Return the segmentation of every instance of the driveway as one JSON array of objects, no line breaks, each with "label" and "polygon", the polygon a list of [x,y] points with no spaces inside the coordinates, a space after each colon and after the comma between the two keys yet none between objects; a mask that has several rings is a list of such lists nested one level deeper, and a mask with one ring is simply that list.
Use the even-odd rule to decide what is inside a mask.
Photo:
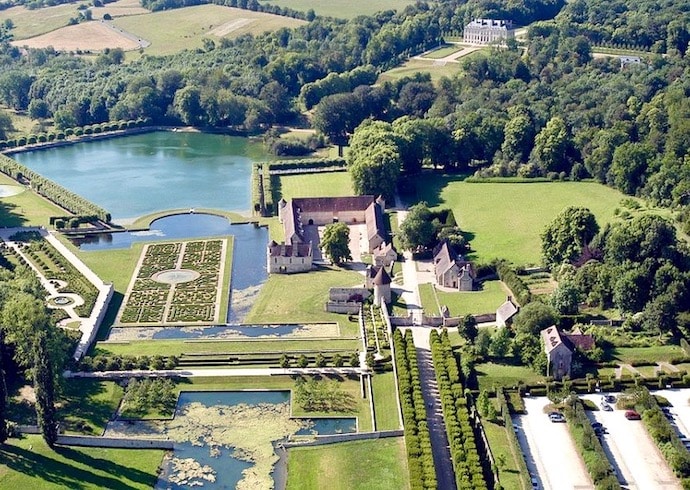
[{"label": "driveway", "polygon": [[552,423],[544,412],[544,407],[550,403],[546,397],[525,397],[524,401],[527,414],[515,417],[518,439],[522,448],[530,473],[536,476],[545,490],[594,489],[593,485],[578,451],[575,447],[565,423]]},{"label": "driveway", "polygon": [[[602,423],[609,433],[602,436],[602,445],[609,459],[618,473],[620,481],[626,483],[630,489],[644,490],[649,489],[668,490],[681,488],[678,481],[675,477],[649,435],[642,421],[629,421],[624,416],[624,410],[615,410],[608,412],[601,410],[587,412],[590,420]],[[600,405],[601,395],[586,395],[581,398],[592,400],[595,404]]]}]

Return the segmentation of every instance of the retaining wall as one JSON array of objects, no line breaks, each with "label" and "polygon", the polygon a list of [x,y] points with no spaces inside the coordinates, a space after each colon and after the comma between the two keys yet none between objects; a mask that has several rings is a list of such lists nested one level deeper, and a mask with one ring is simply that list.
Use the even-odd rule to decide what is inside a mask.
[{"label": "retaining wall", "polygon": [[123,448],[150,449],[159,449],[172,450],[174,447],[174,441],[162,439],[144,439],[122,438],[117,438],[93,436],[59,435],[57,439],[57,443],[62,445],[92,447]]},{"label": "retaining wall", "polygon": [[355,302],[332,302],[330,301],[326,303],[325,308],[327,312],[335,313],[348,314],[353,314],[358,313],[361,305],[361,303]]},{"label": "retaining wall", "polygon": [[404,432],[403,430],[391,430],[387,431],[367,432],[359,433],[324,435],[315,435],[313,440],[297,441],[289,441],[282,444],[285,448],[295,447],[314,446],[330,444],[342,442],[362,440],[369,440],[393,437],[398,437],[403,436]]}]

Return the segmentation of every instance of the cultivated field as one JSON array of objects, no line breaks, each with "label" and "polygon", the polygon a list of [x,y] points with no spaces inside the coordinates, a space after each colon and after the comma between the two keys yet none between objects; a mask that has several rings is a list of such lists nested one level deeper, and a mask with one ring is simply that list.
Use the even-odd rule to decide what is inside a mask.
[{"label": "cultivated field", "polygon": [[215,5],[202,5],[166,11],[117,18],[112,22],[116,27],[152,43],[145,51],[153,55],[171,54],[184,49],[195,49],[203,46],[202,39],[207,38],[217,41],[223,37],[235,37],[249,33],[254,35],[284,27],[291,28],[305,23],[303,21],[280,16]]},{"label": "cultivated field", "polygon": [[94,19],[101,19],[106,14],[110,14],[111,17],[122,17],[132,15],[137,15],[149,13],[149,11],[141,6],[139,0],[119,0],[113,3],[109,3],[101,7],[95,7],[91,8]]},{"label": "cultivated field", "polygon": [[463,231],[474,235],[471,245],[474,252],[470,255],[474,260],[487,261],[496,258],[505,258],[517,264],[539,264],[541,259],[541,243],[540,234],[547,224],[551,222],[560,211],[569,206],[585,206],[595,214],[600,228],[615,219],[615,209],[622,208],[621,201],[625,196],[618,191],[600,184],[591,182],[537,182],[533,183],[501,182],[469,183],[460,178],[426,175],[417,180],[417,198],[426,202],[431,206],[448,207],[453,210],[458,224]]},{"label": "cultivated field", "polygon": [[4,22],[7,19],[11,19],[15,27],[11,31],[15,39],[24,39],[43,34],[68,25],[69,19],[78,16],[78,12],[75,4],[64,4],[58,6],[29,10],[22,6],[17,6],[4,10],[0,10],[0,22]]},{"label": "cultivated field", "polygon": [[268,3],[282,7],[287,7],[299,11],[306,12],[312,8],[317,15],[341,18],[352,18],[362,15],[370,15],[376,12],[387,10],[402,10],[408,5],[416,3],[409,0],[379,0],[375,2],[369,2],[365,0],[261,0],[260,3]]},{"label": "cultivated field", "polygon": [[125,50],[131,50],[138,49],[140,45],[136,40],[130,38],[102,22],[88,22],[58,29],[39,36],[12,42],[13,45],[31,48],[46,48],[50,46],[59,51],[101,51],[107,48],[121,48]]}]

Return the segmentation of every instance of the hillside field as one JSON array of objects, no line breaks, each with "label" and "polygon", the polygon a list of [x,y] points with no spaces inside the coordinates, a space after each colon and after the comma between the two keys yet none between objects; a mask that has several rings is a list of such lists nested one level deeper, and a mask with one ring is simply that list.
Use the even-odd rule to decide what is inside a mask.
[{"label": "hillside field", "polygon": [[380,11],[391,10],[402,10],[408,5],[416,3],[409,0],[381,0],[374,2],[368,2],[365,0],[260,0],[260,3],[268,3],[282,7],[287,7],[299,11],[306,12],[311,8],[318,16],[326,16],[347,19],[356,17],[362,15],[370,15]]}]

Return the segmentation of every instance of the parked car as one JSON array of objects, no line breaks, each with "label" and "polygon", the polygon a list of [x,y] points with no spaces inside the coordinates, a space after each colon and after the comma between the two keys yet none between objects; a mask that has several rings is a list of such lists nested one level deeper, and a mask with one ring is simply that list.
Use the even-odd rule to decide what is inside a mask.
[{"label": "parked car", "polygon": [[606,402],[602,402],[601,405],[602,410],[607,411],[613,411],[613,408],[607,403]]},{"label": "parked car", "polygon": [[641,419],[641,415],[637,412],[634,410],[626,410],[625,415],[626,419],[631,420],[639,420]]},{"label": "parked car", "polygon": [[562,413],[558,412],[550,412],[549,415],[550,420],[555,423],[564,422],[566,421],[564,416]]},{"label": "parked car", "polygon": [[613,395],[612,395],[609,394],[604,396],[604,401],[610,404],[616,403],[616,397]]},{"label": "parked car", "polygon": [[532,486],[533,490],[539,490],[540,488],[539,481],[534,475],[530,475],[531,479]]}]

